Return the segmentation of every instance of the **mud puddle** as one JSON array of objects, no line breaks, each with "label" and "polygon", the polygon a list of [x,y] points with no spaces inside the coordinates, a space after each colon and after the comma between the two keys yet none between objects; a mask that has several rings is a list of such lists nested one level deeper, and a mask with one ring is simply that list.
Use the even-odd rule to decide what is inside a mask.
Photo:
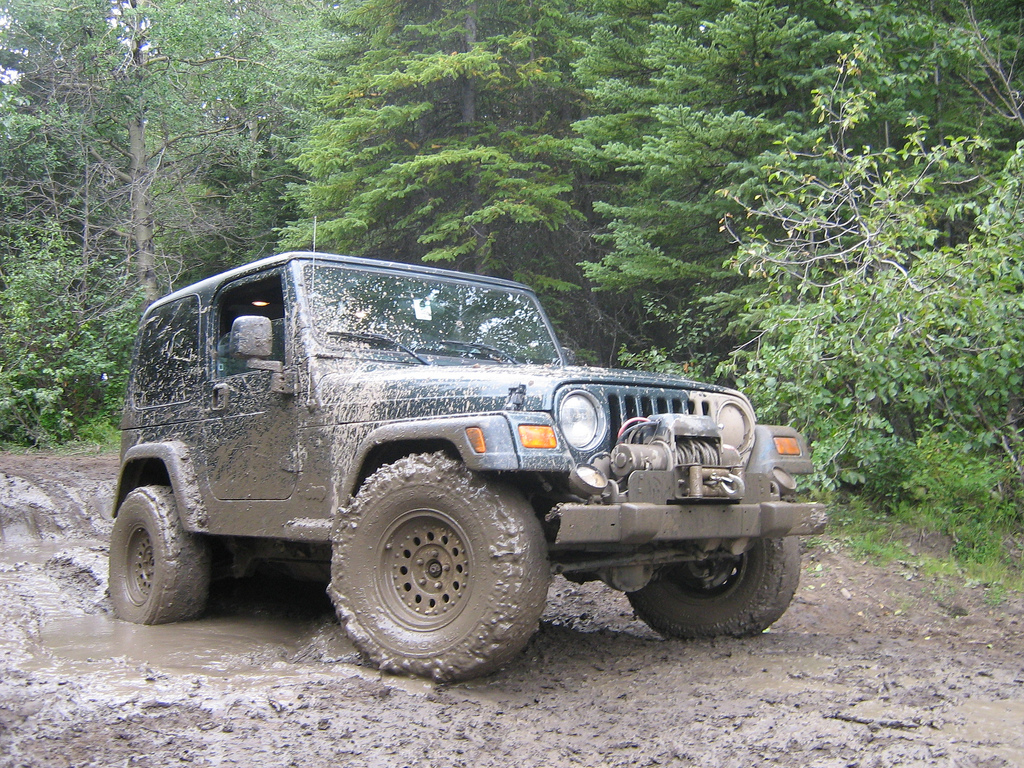
[{"label": "mud puddle", "polygon": [[[47,619],[41,631],[41,644],[44,650],[60,660],[91,663],[116,657],[178,674],[197,673],[220,676],[286,665],[315,639],[317,628],[293,620],[250,616],[204,619],[186,624],[157,626],[139,626],[115,620],[106,615]],[[354,648],[343,643],[342,653],[354,653]]]},{"label": "mud puddle", "polygon": [[106,588],[108,522],[97,515],[94,500],[109,494],[117,458],[7,456],[0,480],[0,768],[74,768],[151,765],[386,768],[517,768],[670,766],[674,768],[888,768],[894,766],[989,768],[1024,765],[1024,601],[1016,594],[992,606],[983,586],[928,579],[905,563],[878,566],[854,557],[826,537],[804,553],[803,583],[790,609],[769,633],[753,638],[689,642],[664,641],[635,619],[625,597],[598,584],[577,585],[555,579],[539,632],[523,653],[499,673],[467,684],[447,686],[389,677],[361,664],[339,628],[323,587],[268,575],[214,586],[207,615],[198,622],[144,628],[113,620]]},{"label": "mud puddle", "polygon": [[[24,671],[78,674],[102,671],[104,667],[128,665],[174,675],[200,674],[213,677],[270,672],[276,675],[301,662],[355,662],[358,654],[335,623],[321,586],[278,582],[257,578],[214,586],[208,616],[193,622],[152,626],[136,625],[113,618],[106,593],[106,548],[102,541],[78,541],[74,547],[38,540],[0,547],[0,591],[31,591],[34,620],[30,647],[31,657],[21,664]],[[286,591],[297,589],[288,603],[283,602]]]}]

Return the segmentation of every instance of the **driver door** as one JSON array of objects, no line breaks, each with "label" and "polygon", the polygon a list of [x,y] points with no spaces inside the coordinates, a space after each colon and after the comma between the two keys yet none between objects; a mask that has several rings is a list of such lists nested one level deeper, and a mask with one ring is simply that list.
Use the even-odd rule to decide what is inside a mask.
[{"label": "driver door", "polygon": [[251,368],[245,360],[230,357],[230,338],[232,323],[241,315],[258,315],[270,318],[274,341],[270,359],[287,366],[291,361],[287,329],[289,321],[280,271],[240,279],[222,289],[213,306],[215,338],[213,373],[209,386],[203,444],[208,486],[213,497],[222,501],[282,501],[292,497],[301,468],[297,448],[295,395],[272,391],[272,371]]}]

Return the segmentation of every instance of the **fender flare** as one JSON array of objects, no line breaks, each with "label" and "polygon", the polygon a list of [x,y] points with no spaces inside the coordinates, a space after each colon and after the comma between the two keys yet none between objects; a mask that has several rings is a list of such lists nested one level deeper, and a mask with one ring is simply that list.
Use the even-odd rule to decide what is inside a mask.
[{"label": "fender flare", "polygon": [[[387,423],[374,429],[362,440],[354,454],[351,467],[341,484],[343,497],[355,492],[357,486],[373,453],[390,445],[440,443],[450,445],[468,468],[475,471],[514,471],[522,468],[509,422],[502,414],[436,418]],[[487,447],[486,453],[477,453],[471,445],[465,430],[471,426],[482,429]]]},{"label": "fender flare", "polygon": [[180,440],[157,443],[139,443],[123,453],[111,517],[116,517],[117,510],[128,493],[140,486],[164,483],[147,482],[153,479],[153,462],[157,463],[163,468],[174,495],[184,528],[191,532],[203,532],[207,530],[208,520],[197,478],[188,447]]}]

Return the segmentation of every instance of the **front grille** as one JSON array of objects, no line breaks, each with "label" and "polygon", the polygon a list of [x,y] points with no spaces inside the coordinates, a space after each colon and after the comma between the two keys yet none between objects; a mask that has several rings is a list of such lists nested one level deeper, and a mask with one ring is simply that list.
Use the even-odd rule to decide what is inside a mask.
[{"label": "front grille", "polygon": [[[685,391],[674,391],[662,389],[652,389],[608,387],[603,394],[608,406],[609,430],[613,443],[623,423],[635,417],[648,417],[660,414],[693,414],[696,403],[690,400]],[[708,407],[703,402],[704,410]]]}]

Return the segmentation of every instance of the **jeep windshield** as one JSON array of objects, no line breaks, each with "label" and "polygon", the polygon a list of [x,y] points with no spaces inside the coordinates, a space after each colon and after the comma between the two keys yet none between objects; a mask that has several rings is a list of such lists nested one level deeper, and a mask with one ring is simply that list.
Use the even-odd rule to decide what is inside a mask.
[{"label": "jeep windshield", "polygon": [[560,364],[561,360],[555,340],[534,295],[511,287],[482,285],[466,282],[333,265],[309,263],[304,266],[303,276],[315,337],[327,352],[353,358],[410,364]]}]

